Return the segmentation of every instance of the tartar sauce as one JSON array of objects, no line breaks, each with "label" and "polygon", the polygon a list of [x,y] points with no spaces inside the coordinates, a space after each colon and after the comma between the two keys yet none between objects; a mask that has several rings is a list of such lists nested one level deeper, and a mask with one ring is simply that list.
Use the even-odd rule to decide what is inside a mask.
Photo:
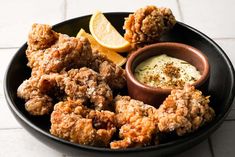
[{"label": "tartar sauce", "polygon": [[155,87],[167,88],[182,87],[183,87],[185,83],[187,83],[191,84],[200,79],[201,75],[199,71],[194,66],[183,60],[171,57],[166,55],[167,54],[161,54],[163,55],[154,56],[144,61],[137,66],[134,72],[134,75],[137,80],[147,85]]}]

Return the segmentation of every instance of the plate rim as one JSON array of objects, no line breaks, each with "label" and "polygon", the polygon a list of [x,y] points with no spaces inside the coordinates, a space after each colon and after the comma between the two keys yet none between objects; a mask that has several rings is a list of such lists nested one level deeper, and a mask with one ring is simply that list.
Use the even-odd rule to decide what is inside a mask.
[{"label": "plate rim", "polygon": [[[8,85],[9,83],[7,79],[8,77],[8,73],[13,61],[20,52],[26,47],[27,47],[27,42],[20,47],[12,58],[7,67],[4,77],[3,85],[4,89],[4,95],[7,102],[8,106],[14,115],[16,115],[20,118],[22,122],[26,123],[27,125],[43,135],[48,137],[56,142],[60,142],[67,145],[78,148],[91,151],[99,152],[120,153],[137,152],[151,150],[157,150],[161,149],[168,148],[176,144],[179,145],[184,143],[188,143],[192,142],[196,140],[203,141],[199,139],[201,139],[206,136],[209,135],[216,130],[216,128],[220,126],[228,114],[230,110],[235,96],[234,77],[235,71],[234,73],[234,68],[231,61],[227,55],[221,47],[214,41],[206,35],[198,30],[182,22],[177,21],[177,25],[178,24],[189,29],[195,33],[199,34],[201,36],[213,45],[217,49],[219,49],[220,53],[224,57],[229,69],[232,74],[231,81],[233,86],[231,90],[228,94],[233,96],[228,100],[227,104],[231,104],[230,105],[217,121],[213,125],[210,123],[207,124],[207,131],[197,132],[193,138],[189,136],[182,139],[176,139],[178,140],[168,142],[163,144],[144,147],[135,148],[121,149],[114,149],[84,145],[73,143],[55,136],[50,134],[50,133],[40,128],[33,123],[29,121],[27,117],[23,116],[25,115],[20,113],[22,112],[15,106],[17,106],[14,101],[8,90]],[[69,23],[72,21],[79,20],[79,19],[91,17],[91,14],[88,14],[63,21],[52,26],[52,28],[60,27],[60,25],[66,25],[64,24]],[[104,12],[105,15],[109,15],[110,16],[115,15],[117,16],[119,14],[124,15],[126,14],[127,16],[132,12]],[[24,127],[24,129],[28,130]],[[16,117],[15,118],[18,120]]]}]

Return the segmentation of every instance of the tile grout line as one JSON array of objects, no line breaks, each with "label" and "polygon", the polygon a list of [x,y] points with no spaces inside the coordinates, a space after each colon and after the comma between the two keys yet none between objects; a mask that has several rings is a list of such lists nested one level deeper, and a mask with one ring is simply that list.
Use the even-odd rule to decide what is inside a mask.
[{"label": "tile grout line", "polygon": [[233,37],[216,37],[211,39],[215,40],[235,40],[235,38]]},{"label": "tile grout line", "polygon": [[2,49],[19,49],[21,47],[0,47],[0,51]]},{"label": "tile grout line", "polygon": [[0,132],[2,130],[20,130],[24,128],[16,127],[14,128],[0,128]]},{"label": "tile grout line", "polygon": [[175,0],[177,1],[177,7],[179,11],[180,17],[182,22],[184,22],[184,19],[181,6],[180,5],[180,1],[179,0]]},{"label": "tile grout line", "polygon": [[212,157],[216,157],[215,156],[212,144],[211,137],[209,137],[208,140],[209,147]]}]

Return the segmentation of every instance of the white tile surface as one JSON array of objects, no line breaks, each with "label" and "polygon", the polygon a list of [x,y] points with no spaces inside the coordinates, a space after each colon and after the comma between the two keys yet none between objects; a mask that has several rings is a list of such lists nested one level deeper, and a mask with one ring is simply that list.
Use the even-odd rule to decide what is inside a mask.
[{"label": "white tile surface", "polygon": [[211,136],[211,138],[213,149],[215,156],[216,157],[234,157],[235,153],[235,135],[234,137],[235,129],[235,121],[225,121],[221,127]]},{"label": "white tile surface", "polygon": [[[3,96],[2,80],[9,61],[17,50],[15,49],[1,49],[3,47],[19,47],[26,41],[28,32],[32,23],[36,22],[41,23],[54,24],[62,21],[66,18],[67,19],[93,13],[96,10],[100,10],[104,12],[127,11],[134,11],[138,8],[147,5],[154,5],[167,7],[171,8],[176,17],[177,20],[181,21],[180,8],[182,13],[184,22],[198,29],[213,38],[223,38],[215,40],[225,51],[235,66],[235,30],[235,17],[234,19],[235,12],[234,8],[235,4],[234,0],[155,0],[120,0],[116,1],[108,0],[27,0],[0,0],[0,56],[0,74],[0,157],[32,157],[30,156],[37,157],[62,157],[63,155],[49,148],[35,139],[23,129],[12,129],[15,128],[21,128],[10,112]],[[235,130],[235,122],[234,118],[235,112],[235,105],[223,125],[211,137],[215,157],[227,156],[230,157],[234,156],[235,152],[235,138],[234,134]],[[193,157],[195,156],[210,157],[211,155],[207,140],[191,149],[176,156],[177,157],[184,157],[188,156]],[[179,8],[177,1],[181,2]],[[232,39],[225,39],[227,38],[234,38]]]},{"label": "white tile surface", "polygon": [[1,147],[0,156],[3,157],[62,157],[62,154],[46,146],[38,141],[34,138],[28,133],[23,129],[12,129],[10,130],[0,130],[0,149]]},{"label": "white tile surface", "polygon": [[21,127],[15,119],[11,113],[9,109],[5,100],[3,89],[3,80],[6,69],[9,63],[9,62],[17,50],[18,49],[0,49],[0,64],[1,62],[0,71],[1,75],[0,76],[0,128],[17,128]]},{"label": "white tile surface", "polygon": [[64,18],[64,0],[0,0],[0,20],[1,18],[0,27],[0,35],[1,33],[0,42],[0,47],[17,47],[23,44],[26,40],[28,32],[30,28],[33,23],[41,23],[54,24],[59,22],[63,20]]},{"label": "white tile surface", "polygon": [[95,11],[99,10],[103,12],[116,12],[120,11],[125,12],[123,11],[128,11],[132,12],[141,7],[143,7],[147,5],[155,5],[161,7],[166,7],[171,8],[177,20],[181,20],[176,0],[114,0],[67,0],[67,19],[84,15],[91,14]]},{"label": "white tile surface", "polygon": [[[19,124],[13,116],[13,115],[10,111],[5,100],[5,98],[1,93],[0,98],[0,103],[1,101],[0,106],[0,130],[4,128],[4,129],[13,128],[21,128],[20,124]],[[0,137],[0,142],[1,140],[1,136]],[[0,133],[1,134],[1,131]]]},{"label": "white tile surface", "polygon": [[215,38],[216,37],[235,37],[235,31],[233,31],[235,27],[235,20],[234,15],[235,15],[234,11],[235,1],[233,0],[179,0],[183,15],[183,19],[185,23],[190,25],[198,29],[211,37]]},{"label": "white tile surface", "polygon": [[0,75],[1,73],[0,77],[0,81],[2,81],[4,77],[4,75],[8,66],[8,65],[10,62],[10,61],[15,53],[16,53],[18,49],[12,48],[14,49],[0,49],[0,65],[1,63],[0,70]]}]

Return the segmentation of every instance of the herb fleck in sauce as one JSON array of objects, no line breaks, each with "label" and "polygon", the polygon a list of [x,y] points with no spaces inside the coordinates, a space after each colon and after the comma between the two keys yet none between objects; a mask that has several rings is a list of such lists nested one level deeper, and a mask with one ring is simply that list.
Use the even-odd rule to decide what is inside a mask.
[{"label": "herb fleck in sauce", "polygon": [[162,54],[164,55],[154,56],[144,61],[137,66],[134,73],[136,79],[142,83],[146,84],[150,86],[165,88],[171,88],[180,87],[184,86],[185,83],[189,83],[191,84],[200,79],[201,75],[199,71],[194,66],[183,60],[167,56],[168,55]]}]

